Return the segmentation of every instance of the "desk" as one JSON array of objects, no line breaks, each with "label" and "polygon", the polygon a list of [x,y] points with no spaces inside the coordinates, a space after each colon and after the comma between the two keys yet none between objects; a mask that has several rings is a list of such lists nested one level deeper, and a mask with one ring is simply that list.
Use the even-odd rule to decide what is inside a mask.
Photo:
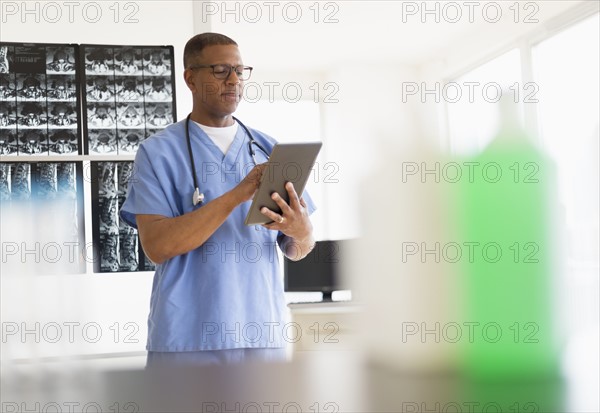
[{"label": "desk", "polygon": [[132,370],[96,371],[41,368],[27,373],[6,372],[3,376],[2,411],[10,412],[41,411],[169,412],[393,412],[544,412],[548,413],[593,411],[593,402],[576,411],[565,400],[565,384],[560,381],[472,383],[458,376],[401,372],[390,366],[375,365],[349,352],[312,352],[301,354],[292,363],[226,365],[220,366],[187,367],[159,370]]},{"label": "desk", "polygon": [[296,323],[295,327],[301,334],[291,338],[294,353],[300,353],[310,351],[347,351],[358,350],[359,344],[357,340],[358,320],[361,307],[355,303],[342,301],[336,302],[329,302],[307,303],[289,304],[292,323]]}]

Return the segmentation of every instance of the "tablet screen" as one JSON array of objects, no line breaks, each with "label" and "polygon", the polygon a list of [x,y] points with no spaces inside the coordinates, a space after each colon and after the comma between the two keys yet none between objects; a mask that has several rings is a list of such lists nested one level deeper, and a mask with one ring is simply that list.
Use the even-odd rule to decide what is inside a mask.
[{"label": "tablet screen", "polygon": [[289,196],[285,187],[286,182],[292,182],[297,192],[301,197],[322,144],[321,141],[311,143],[294,143],[276,144],[273,149],[248,213],[245,220],[245,225],[254,225],[274,222],[259,211],[263,206],[281,214],[280,207],[270,198],[273,192],[279,193],[285,201],[289,204]]}]

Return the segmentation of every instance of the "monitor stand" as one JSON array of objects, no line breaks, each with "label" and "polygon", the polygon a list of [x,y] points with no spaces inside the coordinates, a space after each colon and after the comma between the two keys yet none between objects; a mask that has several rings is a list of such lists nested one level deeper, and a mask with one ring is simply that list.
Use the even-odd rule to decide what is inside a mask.
[{"label": "monitor stand", "polygon": [[332,291],[324,291],[323,290],[322,295],[323,293],[322,302],[332,302]]}]

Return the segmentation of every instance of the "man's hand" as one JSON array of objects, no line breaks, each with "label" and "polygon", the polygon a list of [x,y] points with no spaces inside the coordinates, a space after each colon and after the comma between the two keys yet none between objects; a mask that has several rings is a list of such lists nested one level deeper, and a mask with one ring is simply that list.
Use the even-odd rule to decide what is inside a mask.
[{"label": "man's hand", "polygon": [[312,233],[313,229],[308,213],[307,205],[304,200],[298,196],[292,183],[288,182],[285,187],[288,193],[290,200],[289,204],[277,193],[272,193],[272,198],[277,204],[282,212],[279,214],[265,207],[261,208],[262,213],[275,222],[268,224],[262,226],[271,230],[277,230],[281,232],[291,239],[282,248],[287,257],[296,261],[307,255],[314,246],[314,241]]},{"label": "man's hand", "polygon": [[236,196],[238,203],[245,202],[252,199],[258,188],[261,178],[266,167],[268,163],[261,163],[263,164],[256,165],[247,175],[232,191]]}]

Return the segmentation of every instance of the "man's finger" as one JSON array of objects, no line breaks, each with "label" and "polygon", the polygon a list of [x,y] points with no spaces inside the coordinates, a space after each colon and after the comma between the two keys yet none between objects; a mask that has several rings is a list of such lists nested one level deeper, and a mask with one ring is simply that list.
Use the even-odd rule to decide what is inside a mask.
[{"label": "man's finger", "polygon": [[290,206],[294,209],[299,209],[299,204],[300,206],[299,199],[298,194],[297,194],[293,185],[291,182],[287,182],[285,186],[290,198]]},{"label": "man's finger", "polygon": [[272,225],[279,222],[281,220],[282,216],[281,214],[276,213],[272,211],[266,207],[262,207],[264,208],[261,208],[261,213],[269,218],[274,221],[274,223],[268,225]]},{"label": "man's finger", "polygon": [[275,192],[275,193],[272,194],[271,198],[275,201],[282,211],[282,213],[287,214],[291,214],[289,213],[293,212],[291,208],[279,194]]}]

